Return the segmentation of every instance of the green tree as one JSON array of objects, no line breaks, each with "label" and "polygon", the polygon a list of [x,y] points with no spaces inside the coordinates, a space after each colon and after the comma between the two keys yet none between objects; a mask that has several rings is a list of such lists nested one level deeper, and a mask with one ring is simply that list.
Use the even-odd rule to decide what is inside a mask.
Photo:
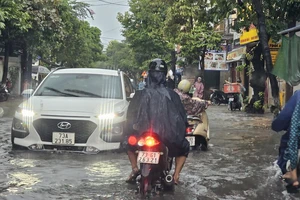
[{"label": "green tree", "polygon": [[32,55],[37,55],[41,56],[43,61],[49,64],[55,65],[62,64],[68,67],[89,67],[91,63],[102,59],[102,47],[100,39],[101,32],[98,28],[92,27],[86,22],[81,19],[91,16],[87,3],[65,0],[0,0],[0,38],[5,42],[6,54],[4,73],[2,81],[5,81],[7,75],[8,61],[8,54],[13,45],[18,45],[18,48],[22,49],[22,68],[26,79],[31,80],[31,71]]},{"label": "green tree", "polygon": [[[212,16],[208,14],[210,9],[208,0],[195,0],[179,1],[169,0],[168,2],[169,4],[167,12],[167,16],[165,22],[165,31],[168,38],[171,38],[172,43],[180,44],[182,47],[181,52],[182,56],[186,57],[190,63],[194,61],[198,61],[200,55],[204,57],[205,51],[208,49],[215,49],[220,48],[221,35],[217,33],[213,30],[212,21]],[[204,69],[204,63],[201,64],[203,71]]]},{"label": "green tree", "polygon": [[80,2],[72,2],[64,1],[64,4],[60,5],[58,11],[60,19],[63,24],[62,35],[55,35],[59,37],[57,37],[51,42],[48,40],[44,40],[43,45],[40,46],[37,52],[37,54],[43,58],[42,60],[47,63],[51,65],[58,66],[62,66],[74,68],[79,67],[91,67],[92,63],[103,59],[102,56],[103,45],[102,45],[100,40],[101,32],[97,27],[91,27],[88,22],[81,20],[89,16],[88,4]]},{"label": "green tree", "polygon": [[30,17],[28,13],[22,11],[26,7],[18,0],[0,0],[0,38],[2,41],[1,46],[2,44],[5,50],[4,61],[4,66],[3,75],[0,79],[2,80],[2,83],[5,83],[7,76],[8,72],[8,68],[9,54],[11,50],[12,45],[11,40],[13,40],[15,36],[28,30],[31,26],[29,22]]},{"label": "green tree", "polygon": [[115,41],[110,41],[110,42],[106,50],[106,61],[96,63],[94,66],[95,67],[111,69],[115,69],[115,70],[119,69],[125,72],[131,76],[132,77],[137,77],[137,75],[141,73],[141,69],[138,64],[136,64],[134,56],[135,56],[133,51],[130,47],[128,43],[120,42],[113,40]]},{"label": "green tree", "polygon": [[129,3],[130,7],[129,11],[123,14],[119,13],[118,15],[118,19],[124,28],[123,30],[123,34],[126,38],[126,41],[129,43],[135,54],[135,58],[138,64],[141,66],[145,64],[145,62],[155,57],[159,57],[163,58],[170,59],[170,53],[174,48],[174,43],[172,43],[165,37],[163,29],[164,29],[164,22],[166,14],[167,6],[163,1],[158,2],[150,0],[130,0]]},{"label": "green tree", "polygon": [[[179,44],[182,46],[181,55],[187,58],[189,62],[198,61],[201,54],[203,56],[207,48],[214,49],[219,46],[221,40],[221,36],[213,31],[205,6],[210,1],[204,0],[197,0],[179,1],[169,0],[165,1],[155,0],[131,0],[129,3],[130,7],[130,11],[123,14],[119,14],[118,18],[124,28],[123,32],[126,39],[134,50],[137,59],[139,64],[145,63],[150,59],[156,56],[169,58],[170,53],[171,51],[171,60],[174,68],[174,52],[175,44]],[[204,67],[204,62],[202,66]]]}]

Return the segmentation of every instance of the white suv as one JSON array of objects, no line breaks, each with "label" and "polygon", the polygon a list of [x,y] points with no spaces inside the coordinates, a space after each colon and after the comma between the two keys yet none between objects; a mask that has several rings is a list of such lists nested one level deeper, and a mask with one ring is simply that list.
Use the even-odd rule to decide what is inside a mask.
[{"label": "white suv", "polygon": [[74,69],[58,69],[51,72],[43,81],[33,93],[28,100],[22,103],[18,108],[13,119],[11,135],[12,145],[14,149],[25,147],[31,150],[65,150],[95,153],[104,150],[118,149],[119,147],[123,132],[123,127],[126,120],[127,109],[129,104],[128,100],[134,96],[134,90],[128,76],[122,72],[117,70],[113,70],[82,68],[83,69],[76,68]]}]

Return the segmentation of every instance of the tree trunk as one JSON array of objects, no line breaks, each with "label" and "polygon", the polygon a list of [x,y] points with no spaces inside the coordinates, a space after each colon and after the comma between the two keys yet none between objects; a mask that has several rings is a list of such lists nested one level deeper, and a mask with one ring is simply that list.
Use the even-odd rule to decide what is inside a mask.
[{"label": "tree trunk", "polygon": [[5,45],[4,60],[3,69],[2,84],[5,84],[8,76],[8,70],[9,58],[10,50],[11,46],[9,41],[7,41],[6,40]]},{"label": "tree trunk", "polygon": [[28,89],[31,88],[32,74],[32,54],[28,52],[28,48],[26,44],[23,44],[23,53],[21,57],[21,61],[22,75],[22,90]]},{"label": "tree trunk", "polygon": [[200,72],[199,77],[200,75],[203,79],[204,77],[205,63],[204,61],[205,57],[206,48],[205,46],[201,54],[200,65]]},{"label": "tree trunk", "polygon": [[[260,94],[264,93],[265,89],[265,82],[267,77],[264,68],[264,59],[261,59],[262,51],[261,44],[259,43],[257,47],[254,47],[257,43],[253,43],[255,44],[249,44],[247,48],[249,49],[254,48],[253,57],[251,61],[253,65],[254,69],[254,70],[251,75],[252,75],[250,81],[250,85],[253,89],[254,94],[251,98],[250,103],[246,106],[245,111],[248,113],[260,113],[260,114],[264,113],[263,107],[264,103],[264,96]],[[256,105],[259,101],[260,103],[260,108]]]},{"label": "tree trunk", "polygon": [[265,17],[264,13],[262,9],[262,0],[252,0],[252,2],[258,18],[258,22],[259,36],[262,47],[264,58],[266,62],[266,68],[267,74],[270,80],[272,92],[272,94],[274,101],[275,106],[278,108],[280,107],[279,96],[279,88],[278,83],[276,78],[277,77],[270,73],[273,69],[273,67],[272,60],[270,50],[268,43],[268,35],[266,30]]}]

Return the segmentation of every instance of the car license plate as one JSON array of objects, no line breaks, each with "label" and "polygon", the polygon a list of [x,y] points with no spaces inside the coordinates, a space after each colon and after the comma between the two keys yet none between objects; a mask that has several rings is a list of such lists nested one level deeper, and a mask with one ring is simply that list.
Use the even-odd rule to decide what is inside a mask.
[{"label": "car license plate", "polygon": [[143,163],[154,164],[158,164],[159,162],[160,152],[153,152],[143,151],[139,151],[138,156],[138,162]]},{"label": "car license plate", "polygon": [[58,132],[53,132],[52,137],[52,142],[53,144],[62,145],[74,145],[75,141],[75,133]]},{"label": "car license plate", "polygon": [[195,146],[195,137],[193,136],[188,136],[185,138],[189,141],[190,145],[191,146]]},{"label": "car license plate", "polygon": [[234,101],[234,98],[229,98],[229,101]]}]

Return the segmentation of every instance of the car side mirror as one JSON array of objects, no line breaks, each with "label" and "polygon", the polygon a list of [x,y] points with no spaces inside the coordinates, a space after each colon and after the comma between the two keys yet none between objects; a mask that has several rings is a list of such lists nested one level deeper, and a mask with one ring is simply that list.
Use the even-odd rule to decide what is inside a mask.
[{"label": "car side mirror", "polygon": [[22,95],[24,98],[28,98],[33,94],[34,90],[32,89],[27,89],[22,92]]},{"label": "car side mirror", "polygon": [[129,96],[130,97],[127,97],[128,102],[129,101],[134,97],[135,93],[131,93]]}]

